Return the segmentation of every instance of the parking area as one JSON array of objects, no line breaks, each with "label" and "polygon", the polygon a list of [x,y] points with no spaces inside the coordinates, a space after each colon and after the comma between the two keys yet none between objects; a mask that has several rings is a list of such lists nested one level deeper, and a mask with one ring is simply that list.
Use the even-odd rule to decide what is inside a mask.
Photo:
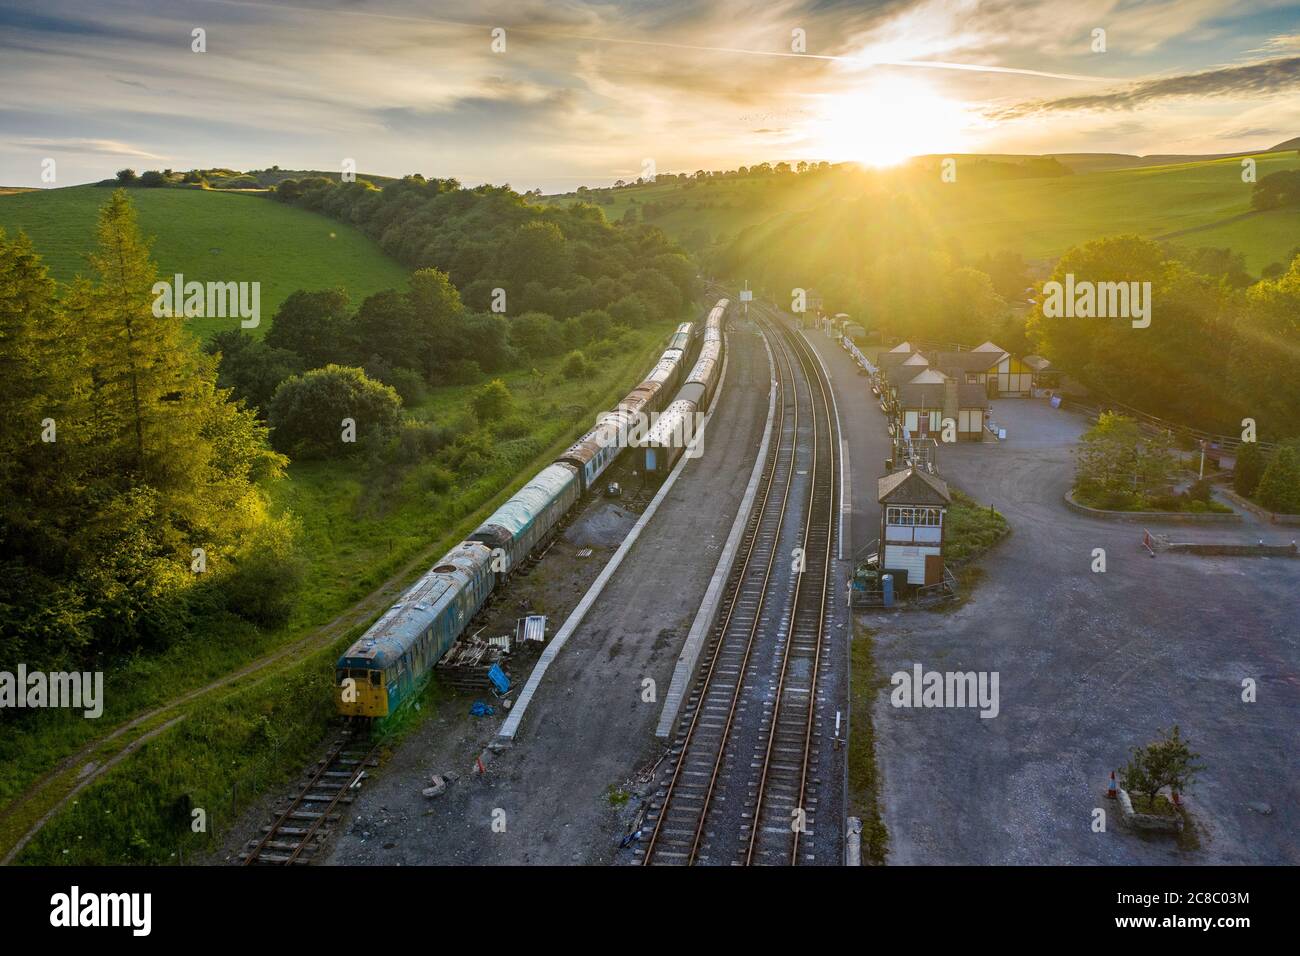
[{"label": "parking area", "polygon": [[[1300,561],[1281,558],[1213,558],[1164,553],[1154,558],[1139,546],[1142,524],[1115,523],[1075,514],[1061,501],[1073,475],[1072,447],[1087,423],[1041,400],[996,400],[993,417],[1008,431],[1005,443],[941,447],[938,467],[948,481],[1006,514],[1013,533],[982,561],[972,598],[952,612],[863,615],[859,621],[875,631],[877,668],[883,679],[918,662],[927,670],[998,672],[1001,704],[997,718],[982,719],[974,709],[904,709],[891,707],[887,685],[880,690],[874,710],[890,863],[1043,864],[1218,863],[1300,863],[1300,659],[1296,607]],[[1144,839],[1122,831],[1103,792],[1109,772],[1124,763],[1129,749],[1177,723],[1206,767],[1186,798],[1196,823],[1195,840]],[[1150,526],[1178,540],[1289,540],[1292,535],[1248,523],[1234,526]],[[1110,814],[1106,833],[1092,832],[1095,807]],[[1256,703],[1241,700],[1245,678],[1258,686]],[[1105,549],[1106,572],[1092,571],[1096,548]]]}]

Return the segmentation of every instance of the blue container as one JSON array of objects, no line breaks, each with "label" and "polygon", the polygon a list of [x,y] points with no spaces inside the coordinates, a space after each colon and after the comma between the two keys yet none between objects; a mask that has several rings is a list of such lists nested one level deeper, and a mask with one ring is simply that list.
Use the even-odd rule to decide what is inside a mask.
[{"label": "blue container", "polygon": [[884,574],[881,579],[883,595],[883,602],[885,607],[891,607],[894,602],[894,593],[893,578],[892,574]]}]

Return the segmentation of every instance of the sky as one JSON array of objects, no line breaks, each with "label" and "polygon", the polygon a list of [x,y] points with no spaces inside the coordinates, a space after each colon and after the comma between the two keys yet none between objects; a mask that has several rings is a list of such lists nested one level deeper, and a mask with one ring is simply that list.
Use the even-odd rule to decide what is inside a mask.
[{"label": "sky", "polygon": [[[646,171],[681,172],[804,159],[888,164],[916,154],[1094,152],[1202,154],[1264,148],[1300,135],[1300,4],[1262,0],[984,0],[702,0],[698,2],[578,2],[574,0],[291,0],[287,4],[225,0],[46,0],[30,4],[0,0],[0,186],[69,185],[108,178],[119,168],[339,169],[350,158],[362,174],[439,176],[554,192],[636,178]],[[47,159],[54,159],[55,182],[41,181]],[[194,30],[204,30],[205,51],[195,52]]]}]

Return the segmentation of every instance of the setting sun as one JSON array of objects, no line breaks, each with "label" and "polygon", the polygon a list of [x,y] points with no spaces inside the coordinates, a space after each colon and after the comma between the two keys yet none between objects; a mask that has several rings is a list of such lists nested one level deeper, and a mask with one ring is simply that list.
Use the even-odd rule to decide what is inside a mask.
[{"label": "setting sun", "polygon": [[960,105],[935,93],[925,83],[899,78],[873,82],[852,93],[821,97],[821,108],[806,129],[806,135],[817,151],[831,161],[850,161],[872,166],[889,166],[920,154],[958,149],[968,119]]}]

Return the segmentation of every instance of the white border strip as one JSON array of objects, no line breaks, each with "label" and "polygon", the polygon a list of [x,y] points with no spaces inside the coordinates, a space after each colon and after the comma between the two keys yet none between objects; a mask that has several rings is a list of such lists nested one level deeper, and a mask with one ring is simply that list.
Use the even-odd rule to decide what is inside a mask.
[{"label": "white border strip", "polygon": [[[493,743],[492,748],[508,747],[516,738],[525,713],[547,670],[584,618],[656,512],[691,457],[683,452],[677,464],[614,554],[544,650]],[[701,441],[714,413],[719,406],[725,383],[730,348],[724,350],[724,360],[712,407],[703,420],[694,441]]]},{"label": "white border strip", "polygon": [[706,637],[712,628],[721,599],[723,588],[731,572],[742,536],[747,524],[765,464],[773,426],[777,391],[774,358],[766,336],[762,336],[769,362],[769,405],[764,434],[751,475],[730,532],[674,670],[655,733],[661,739],[669,737],[678,715]]}]

